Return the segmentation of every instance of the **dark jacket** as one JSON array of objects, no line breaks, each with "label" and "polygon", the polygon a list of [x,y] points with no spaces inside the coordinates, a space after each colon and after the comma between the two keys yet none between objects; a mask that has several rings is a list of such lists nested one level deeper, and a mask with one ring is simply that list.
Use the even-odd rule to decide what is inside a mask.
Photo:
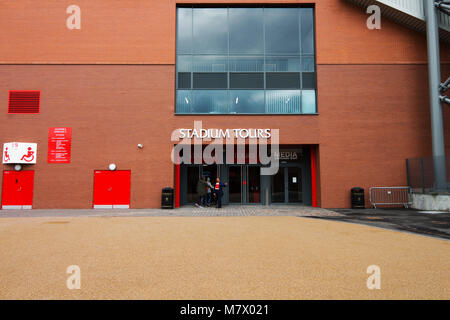
[{"label": "dark jacket", "polygon": [[216,192],[216,194],[220,194],[220,196],[223,196],[223,188],[226,187],[226,184],[225,184],[221,182],[219,184],[219,188],[217,191],[216,187],[216,183],[213,184],[214,192]]},{"label": "dark jacket", "polygon": [[207,193],[207,182],[205,180],[201,179],[200,179],[197,184],[197,194],[200,196],[205,196]]}]

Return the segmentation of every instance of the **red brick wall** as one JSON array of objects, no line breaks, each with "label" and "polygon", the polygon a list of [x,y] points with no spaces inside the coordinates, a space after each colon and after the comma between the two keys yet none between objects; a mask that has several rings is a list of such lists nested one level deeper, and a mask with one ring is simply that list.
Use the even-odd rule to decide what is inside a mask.
[{"label": "red brick wall", "polygon": [[[167,0],[78,0],[70,2],[45,0],[0,1],[0,43],[9,45],[0,45],[0,63],[29,63],[33,62],[52,63],[122,63],[175,64],[176,3],[226,3],[230,4],[237,3],[303,3],[316,5],[317,60],[319,64],[392,63],[426,63],[426,44],[422,35],[383,18],[381,30],[367,30],[366,25],[367,15],[364,10],[344,0],[271,0],[230,0],[226,1],[202,0],[187,0],[183,1]],[[67,30],[66,25],[66,8],[73,3],[81,7],[81,30]],[[444,46],[442,52],[443,61],[450,61],[448,46]]]},{"label": "red brick wall", "polygon": [[[92,206],[94,169],[105,169],[112,161],[121,169],[132,169],[131,204],[134,208],[159,207],[161,187],[173,186],[173,166],[170,161],[170,134],[174,128],[194,126],[192,121],[202,119],[204,127],[225,128],[249,127],[260,128],[281,128],[281,144],[318,144],[318,200],[322,207],[350,207],[349,191],[351,187],[389,186],[406,184],[405,158],[431,154],[431,140],[427,80],[425,36],[383,19],[381,30],[371,31],[365,27],[367,16],[363,10],[343,0],[299,1],[271,1],[279,3],[316,3],[318,104],[319,116],[174,116],[175,50],[175,1],[137,1],[133,0],[75,1],[82,8],[82,29],[69,31],[65,25],[67,4],[56,1],[22,1],[0,2],[0,31],[0,50],[0,143],[24,140],[38,143],[38,162],[36,166],[34,208],[88,208]],[[48,127],[72,126],[72,162],[68,164],[46,164]],[[41,115],[7,115],[7,105],[9,89],[22,90],[42,90]],[[446,126],[446,141],[450,141],[449,119],[450,111],[444,106],[444,119]],[[442,45],[442,61],[449,61],[448,46]],[[443,69],[443,78],[449,76],[448,66]],[[137,143],[144,143],[144,149],[137,150]],[[214,3],[206,0],[189,2]],[[238,1],[259,3],[263,1]],[[2,165],[0,169],[11,169]]]}]

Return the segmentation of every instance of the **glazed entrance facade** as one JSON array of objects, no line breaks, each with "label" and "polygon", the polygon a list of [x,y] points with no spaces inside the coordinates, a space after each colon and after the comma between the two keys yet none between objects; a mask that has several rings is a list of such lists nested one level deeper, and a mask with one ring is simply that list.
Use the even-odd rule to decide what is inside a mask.
[{"label": "glazed entrance facade", "polygon": [[180,164],[180,205],[186,205],[198,202],[197,183],[201,176],[210,178],[213,183],[218,176],[227,186],[224,190],[223,204],[262,204],[266,205],[275,204],[303,204],[312,205],[310,151],[308,146],[280,147],[278,172],[273,175],[261,175],[262,164],[243,164]]}]

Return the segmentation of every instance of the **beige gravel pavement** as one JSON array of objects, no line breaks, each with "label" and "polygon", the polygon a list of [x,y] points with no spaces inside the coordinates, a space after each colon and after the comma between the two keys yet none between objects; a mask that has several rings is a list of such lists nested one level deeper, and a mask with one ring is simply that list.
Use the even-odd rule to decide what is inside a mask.
[{"label": "beige gravel pavement", "polygon": [[[0,299],[450,299],[450,241],[359,225],[297,217],[251,217],[76,217],[0,218]],[[66,286],[68,265],[78,265],[81,269],[81,290],[69,290]],[[381,269],[381,290],[369,290],[366,286],[368,265],[378,265]]]}]

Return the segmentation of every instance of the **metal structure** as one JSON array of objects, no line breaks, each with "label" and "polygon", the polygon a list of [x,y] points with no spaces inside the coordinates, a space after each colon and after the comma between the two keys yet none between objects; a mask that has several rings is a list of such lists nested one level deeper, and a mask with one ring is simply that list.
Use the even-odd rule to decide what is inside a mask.
[{"label": "metal structure", "polygon": [[444,132],[442,110],[442,93],[450,82],[448,79],[443,85],[441,82],[439,45],[439,31],[437,15],[439,10],[446,10],[442,5],[446,5],[443,1],[423,0],[424,4],[426,18],[427,32],[428,61],[429,77],[430,103],[432,138],[432,144],[434,164],[434,175],[435,187],[436,191],[445,190],[447,186],[446,177],[445,148],[444,139]]},{"label": "metal structure", "polygon": [[374,208],[378,205],[402,205],[407,209],[412,203],[410,197],[410,187],[371,187],[369,190],[370,201]]}]

